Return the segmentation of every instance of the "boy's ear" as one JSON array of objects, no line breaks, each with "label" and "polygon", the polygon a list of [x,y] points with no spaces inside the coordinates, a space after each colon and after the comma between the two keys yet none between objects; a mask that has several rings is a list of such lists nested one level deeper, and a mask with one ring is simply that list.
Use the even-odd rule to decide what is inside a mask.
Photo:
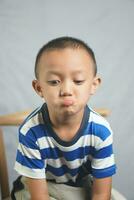
[{"label": "boy's ear", "polygon": [[43,97],[42,90],[40,84],[38,80],[33,80],[32,83],[32,85],[37,94],[42,98]]},{"label": "boy's ear", "polygon": [[92,85],[90,94],[93,95],[94,95],[96,91],[101,83],[101,78],[98,76],[94,77],[94,79]]}]

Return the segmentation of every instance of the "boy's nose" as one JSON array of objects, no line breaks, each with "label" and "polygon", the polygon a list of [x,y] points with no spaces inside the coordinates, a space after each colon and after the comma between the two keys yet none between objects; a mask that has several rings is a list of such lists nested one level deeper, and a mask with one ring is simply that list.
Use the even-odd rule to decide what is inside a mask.
[{"label": "boy's nose", "polygon": [[70,83],[68,82],[64,82],[66,83],[63,83],[60,89],[60,96],[71,96],[72,94],[72,88]]}]

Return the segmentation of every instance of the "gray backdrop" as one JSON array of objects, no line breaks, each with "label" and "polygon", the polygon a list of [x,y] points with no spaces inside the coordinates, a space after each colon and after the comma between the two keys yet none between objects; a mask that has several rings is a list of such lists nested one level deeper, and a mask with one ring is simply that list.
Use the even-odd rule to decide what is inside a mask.
[{"label": "gray backdrop", "polygon": [[[5,114],[29,108],[34,108],[42,103],[33,90],[31,86],[31,82],[34,77],[33,70],[36,53],[43,44],[49,40],[64,35],[77,37],[83,39],[92,47],[95,52],[99,70],[102,77],[102,84],[96,95],[92,98],[90,104],[94,107],[108,107],[112,112],[108,119],[111,124],[114,131],[114,145],[116,156],[116,160],[118,168],[117,175],[114,177],[113,186],[126,196],[130,200],[134,200],[134,178],[133,174],[134,166],[134,159],[132,155],[134,151],[134,136],[133,132],[134,124],[133,125],[134,114],[133,110],[134,106],[134,91],[133,87],[134,71],[133,63],[134,55],[134,0],[93,0],[71,0],[73,1],[59,0],[55,1],[49,0],[31,0],[27,1],[13,0],[0,0],[0,114]],[[4,127],[5,133],[5,139],[7,150],[8,162],[10,178],[10,186],[17,175],[13,168],[17,143],[17,128]]]}]

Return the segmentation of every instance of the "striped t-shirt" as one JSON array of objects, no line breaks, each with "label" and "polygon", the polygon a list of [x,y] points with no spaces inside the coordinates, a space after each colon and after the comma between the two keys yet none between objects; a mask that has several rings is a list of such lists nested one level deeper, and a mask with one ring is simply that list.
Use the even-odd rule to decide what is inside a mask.
[{"label": "striped t-shirt", "polygon": [[60,139],[54,131],[52,127],[47,107],[45,103],[43,106],[37,109],[32,113],[28,117],[24,122],[19,129],[19,142],[16,159],[15,169],[18,173],[27,177],[42,179],[43,178],[57,182],[57,183],[76,184],[87,174],[90,174],[94,177],[98,178],[102,178],[111,176],[115,173],[116,169],[112,145],[112,132],[108,122],[101,116],[95,112],[87,106],[85,108],[83,117],[81,125],[74,138],[70,141],[64,141]]}]

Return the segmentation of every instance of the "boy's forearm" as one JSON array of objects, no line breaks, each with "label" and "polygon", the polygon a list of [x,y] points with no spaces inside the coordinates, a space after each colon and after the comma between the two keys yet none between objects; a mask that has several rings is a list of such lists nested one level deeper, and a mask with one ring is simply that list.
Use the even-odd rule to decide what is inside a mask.
[{"label": "boy's forearm", "polygon": [[27,178],[27,182],[28,190],[30,194],[31,197],[30,200],[50,200],[47,186],[47,183],[45,179],[37,179]]},{"label": "boy's forearm", "polygon": [[111,198],[111,191],[112,181],[112,177],[108,177],[106,178],[97,179],[95,177],[93,181],[92,194],[92,200],[110,200]]},{"label": "boy's forearm", "polygon": [[93,193],[92,200],[110,200],[112,198],[110,196],[106,194],[107,195],[103,194],[101,195],[95,194],[94,195]]},{"label": "boy's forearm", "polygon": [[41,193],[43,194],[39,194],[38,191],[36,195],[31,195],[31,196],[30,200],[50,200],[50,198],[48,194],[46,193],[47,194],[43,193],[45,194]]},{"label": "boy's forearm", "polygon": [[30,200],[50,200],[49,196],[47,195],[42,195],[44,196],[32,197],[31,198]]}]

